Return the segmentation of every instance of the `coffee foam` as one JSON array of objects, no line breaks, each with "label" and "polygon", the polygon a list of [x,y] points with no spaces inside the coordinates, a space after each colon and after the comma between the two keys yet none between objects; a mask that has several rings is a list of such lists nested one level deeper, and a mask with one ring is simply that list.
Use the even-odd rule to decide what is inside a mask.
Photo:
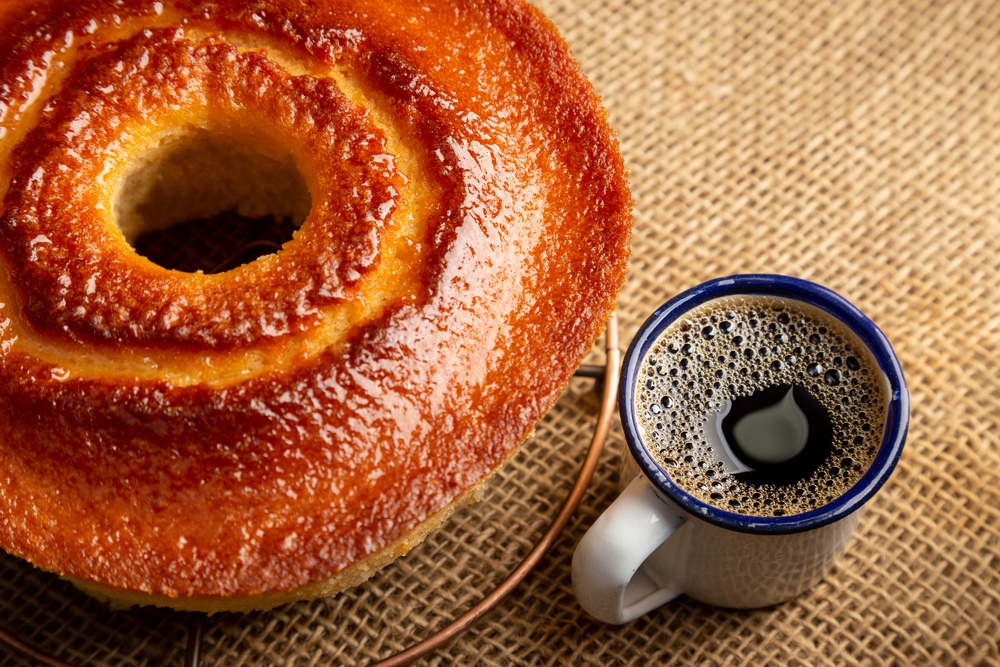
[{"label": "coffee foam", "polygon": [[[843,323],[820,309],[798,301],[761,296],[733,296],[713,300],[695,308],[668,327],[647,352],[636,375],[635,402],[642,443],[647,451],[681,488],[703,502],[729,512],[752,516],[778,516],[800,514],[829,503],[852,487],[870,467],[883,436],[888,404],[885,378],[871,352]],[[728,399],[751,394],[756,390],[779,384],[793,384],[805,388],[827,409],[833,429],[834,444],[831,455],[809,476],[791,484],[751,484],[732,476],[706,437],[706,429],[713,427]]]}]

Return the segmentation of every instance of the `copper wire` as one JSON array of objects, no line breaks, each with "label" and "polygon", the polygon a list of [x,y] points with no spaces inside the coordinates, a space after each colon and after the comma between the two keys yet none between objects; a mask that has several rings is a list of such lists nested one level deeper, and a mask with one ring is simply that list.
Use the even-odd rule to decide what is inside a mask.
[{"label": "copper wire", "polygon": [[556,541],[582,499],[601,457],[613,418],[617,393],[620,364],[620,354],[616,319],[613,315],[608,323],[605,335],[606,359],[603,380],[601,410],[588,453],[574,486],[556,518],[521,564],[499,585],[471,609],[430,637],[391,657],[375,663],[372,667],[399,667],[406,665],[438,648],[463,632],[478,619],[494,607],[519,584],[520,584]]}]

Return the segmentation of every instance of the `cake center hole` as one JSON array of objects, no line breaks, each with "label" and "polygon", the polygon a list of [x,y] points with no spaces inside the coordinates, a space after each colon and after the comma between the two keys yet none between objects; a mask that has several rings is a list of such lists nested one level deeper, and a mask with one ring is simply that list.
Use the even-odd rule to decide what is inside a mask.
[{"label": "cake center hole", "polygon": [[311,208],[311,198],[305,181],[291,156],[205,131],[197,128],[166,140],[136,161],[134,167],[122,180],[114,204],[116,222],[126,239],[139,254],[165,268],[189,272],[217,273],[229,270],[280,249],[303,223]]}]

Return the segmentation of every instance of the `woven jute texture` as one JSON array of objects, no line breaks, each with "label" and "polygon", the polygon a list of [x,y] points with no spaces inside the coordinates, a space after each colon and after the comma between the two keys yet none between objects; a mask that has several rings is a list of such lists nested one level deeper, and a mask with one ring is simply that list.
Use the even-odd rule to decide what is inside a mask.
[{"label": "woven jute texture", "polygon": [[[540,0],[538,4],[560,28],[607,107],[629,169],[635,205],[633,255],[619,307],[623,346],[650,312],[673,294],[711,278],[738,272],[781,272],[825,284],[854,302],[886,332],[902,361],[911,390],[912,418],[907,445],[894,475],[870,505],[844,557],[824,581],[794,601],[757,611],[722,610],[682,598],[625,627],[606,626],[585,616],[573,598],[569,573],[573,547],[615,495],[622,440],[617,426],[582,506],[549,555],[515,592],[461,637],[418,663],[424,665],[1000,665],[1000,289],[1000,3],[871,0],[762,2],[642,0]],[[590,438],[598,406],[588,380],[577,380],[478,505],[466,508],[425,543],[362,587],[329,600],[291,605],[266,613],[208,618],[202,665],[365,665],[410,645],[451,620],[502,579],[529,550],[567,495]],[[5,556],[0,559],[0,622],[30,643],[75,665],[178,665],[184,659],[186,616],[153,610],[112,612],[58,580]],[[2,667],[29,664],[13,656],[3,656]]]}]

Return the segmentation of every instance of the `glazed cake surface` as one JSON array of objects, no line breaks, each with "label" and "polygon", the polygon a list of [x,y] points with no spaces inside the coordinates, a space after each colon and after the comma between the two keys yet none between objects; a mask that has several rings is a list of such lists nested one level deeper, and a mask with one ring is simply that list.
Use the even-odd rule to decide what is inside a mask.
[{"label": "glazed cake surface", "polygon": [[[265,607],[354,585],[411,547],[509,459],[556,399],[612,313],[628,255],[630,204],[624,168],[598,99],[553,27],[533,7],[517,2],[274,1],[18,0],[0,6],[0,195],[0,546],[97,594],[125,601],[213,611]],[[222,273],[171,271],[138,254],[131,244],[143,232],[232,209],[295,218],[298,230],[281,250]]]}]

